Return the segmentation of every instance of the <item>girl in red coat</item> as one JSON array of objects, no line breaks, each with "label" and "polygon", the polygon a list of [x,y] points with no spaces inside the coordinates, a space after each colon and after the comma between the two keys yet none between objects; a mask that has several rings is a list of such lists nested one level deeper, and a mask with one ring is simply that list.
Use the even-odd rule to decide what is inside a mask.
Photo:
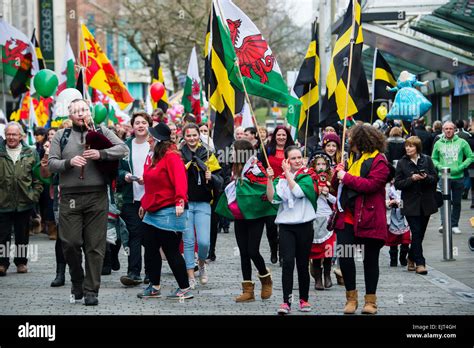
[{"label": "girl in red coat", "polygon": [[333,185],[338,185],[338,195],[336,223],[337,242],[343,252],[339,254],[340,265],[345,284],[347,301],[344,310],[344,314],[354,314],[358,305],[358,296],[356,288],[356,273],[354,255],[359,246],[362,250],[365,281],[366,288],[365,303],[362,313],[367,314],[373,314],[377,313],[376,296],[376,291],[379,275],[379,253],[387,238],[386,210],[385,201],[385,188],[390,172],[388,162],[383,154],[385,149],[385,140],[384,135],[370,125],[358,125],[351,129],[349,138],[350,152],[347,165],[340,163],[335,169],[337,174],[333,180]]},{"label": "girl in red coat", "polygon": [[187,218],[187,176],[185,167],[176,146],[171,140],[171,129],[164,123],[160,123],[154,127],[149,129],[149,133],[154,138],[153,154],[146,159],[143,177],[145,192],[141,202],[140,215],[147,227],[144,233],[144,242],[149,265],[150,284],[143,292],[138,294],[138,298],[156,298],[161,297],[161,289],[160,284],[162,260],[160,253],[160,247],[166,256],[169,265],[178,283],[178,288],[167,297],[171,299],[187,299],[194,298],[190,288],[184,259],[179,251],[179,245],[182,238],[181,234],[186,230]]}]

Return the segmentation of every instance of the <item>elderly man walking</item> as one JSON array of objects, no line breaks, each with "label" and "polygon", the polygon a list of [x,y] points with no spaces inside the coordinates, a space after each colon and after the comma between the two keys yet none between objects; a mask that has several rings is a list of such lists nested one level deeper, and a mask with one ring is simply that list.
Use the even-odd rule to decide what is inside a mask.
[{"label": "elderly man walking", "polygon": [[[71,293],[75,300],[80,300],[84,297],[84,305],[97,305],[101,273],[106,247],[106,237],[108,208],[107,179],[99,167],[98,162],[118,160],[128,155],[128,147],[111,131],[105,127],[100,126],[100,132],[111,141],[112,147],[103,150],[87,149],[85,142],[89,124],[92,120],[88,102],[82,99],[78,99],[71,102],[69,106],[70,119],[73,123],[72,129],[59,130],[53,138],[49,157],[49,168],[52,173],[59,173],[60,202],[59,207],[59,237],[62,243],[65,258],[70,270],[72,286]],[[85,276],[82,266],[82,249],[85,255]]]},{"label": "elderly man walking", "polygon": [[[456,128],[453,122],[448,121],[443,124],[443,134],[433,147],[432,160],[441,178],[441,169],[445,167],[450,168],[450,177],[449,184],[451,188],[452,200],[451,199],[452,207],[451,221],[453,233],[460,234],[459,223],[461,208],[461,201],[464,188],[464,171],[471,164],[473,155],[468,142],[454,133]],[[440,226],[439,232],[442,233],[444,227]],[[444,219],[443,214],[441,214],[441,221]]]},{"label": "elderly man walking", "polygon": [[10,265],[9,256],[12,230],[15,234],[16,255],[13,261],[17,267],[17,273],[27,273],[27,263],[29,236],[29,223],[33,208],[38,201],[43,188],[42,184],[39,179],[34,176],[33,169],[39,162],[39,157],[35,149],[28,147],[22,140],[24,133],[21,125],[15,122],[11,122],[5,126],[5,139],[0,142],[0,261],[0,276],[5,276]]}]

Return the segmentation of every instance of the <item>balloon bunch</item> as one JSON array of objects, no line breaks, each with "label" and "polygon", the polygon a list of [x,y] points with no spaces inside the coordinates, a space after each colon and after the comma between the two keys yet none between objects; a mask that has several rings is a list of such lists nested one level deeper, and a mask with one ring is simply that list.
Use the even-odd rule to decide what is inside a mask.
[{"label": "balloon bunch", "polygon": [[168,108],[167,113],[170,117],[173,122],[177,121],[176,120],[176,119],[180,119],[184,113],[184,106],[179,104],[175,104],[170,108]]}]

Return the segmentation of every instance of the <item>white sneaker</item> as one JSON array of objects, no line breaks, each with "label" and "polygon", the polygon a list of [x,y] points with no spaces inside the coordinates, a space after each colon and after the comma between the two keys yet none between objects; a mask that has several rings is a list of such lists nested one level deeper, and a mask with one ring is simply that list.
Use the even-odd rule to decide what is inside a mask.
[{"label": "white sneaker", "polygon": [[458,228],[460,227],[452,227],[452,230],[454,234],[460,234],[462,233],[460,229]]},{"label": "white sneaker", "polygon": [[443,232],[443,226],[440,226],[438,230],[438,232],[442,234]]},{"label": "white sneaker", "polygon": [[204,285],[208,283],[208,279],[207,266],[205,262],[202,267],[200,265],[199,268],[199,275],[201,284]]},{"label": "white sneaker", "polygon": [[196,279],[194,278],[190,278],[188,279],[189,283],[189,287],[193,290],[195,289],[196,285]]}]

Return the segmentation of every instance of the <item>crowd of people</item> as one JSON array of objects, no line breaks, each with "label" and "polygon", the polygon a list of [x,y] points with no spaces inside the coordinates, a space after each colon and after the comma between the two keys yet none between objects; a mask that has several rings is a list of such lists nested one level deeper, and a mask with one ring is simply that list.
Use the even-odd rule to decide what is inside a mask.
[{"label": "crowd of people", "polygon": [[[139,298],[161,298],[161,276],[163,260],[168,262],[178,285],[166,298],[187,300],[194,297],[193,290],[213,281],[207,265],[216,260],[217,234],[222,231],[228,234],[232,222],[240,257],[242,293],[235,297],[236,303],[255,301],[255,283],[251,275],[254,266],[261,285],[260,299],[266,300],[272,297],[274,278],[261,253],[261,240],[265,229],[270,251],[270,263],[282,267],[283,299],[276,313],[283,315],[290,314],[293,301],[293,274],[296,263],[299,297],[298,310],[309,313],[312,309],[309,299],[311,276],[317,291],[332,288],[331,274],[333,269],[338,284],[346,288],[345,314],[355,314],[358,307],[355,259],[362,253],[365,282],[363,314],[377,314],[377,292],[380,252],[383,246],[389,247],[390,267],[406,266],[407,270],[423,275],[428,273],[422,245],[430,217],[439,210],[440,169],[450,167],[452,201],[452,233],[461,233],[459,226],[461,202],[474,187],[473,151],[474,139],[465,122],[435,122],[429,129],[420,118],[408,131],[401,124],[377,122],[373,125],[358,122],[348,130],[346,142],[342,141],[338,126],[324,128],[319,136],[308,139],[307,146],[296,145],[287,127],[278,126],[272,132],[260,127],[236,128],[230,157],[223,156],[213,144],[208,123],[196,124],[194,115],[186,114],[181,125],[170,122],[159,108],[151,116],[144,111],[134,112],[129,125],[93,126],[88,102],[78,98],[69,105],[69,120],[63,122],[61,129],[35,129],[35,147],[27,146],[23,126],[12,121],[5,126],[5,138],[0,141],[0,184],[9,189],[0,191],[0,245],[8,251],[14,233],[17,252],[14,261],[18,273],[28,273],[27,257],[17,251],[21,245],[26,252],[31,230],[41,230],[55,240],[56,276],[50,286],[64,286],[67,267],[71,278],[71,301],[84,300],[85,305],[97,305],[101,277],[121,268],[118,253],[122,245],[128,249],[127,272],[118,280],[125,286],[147,285],[138,294]],[[108,237],[111,203],[118,212],[116,219],[123,221],[127,234],[126,241],[118,231],[112,243]],[[0,276],[5,276],[10,265],[9,254],[0,256]]]}]

